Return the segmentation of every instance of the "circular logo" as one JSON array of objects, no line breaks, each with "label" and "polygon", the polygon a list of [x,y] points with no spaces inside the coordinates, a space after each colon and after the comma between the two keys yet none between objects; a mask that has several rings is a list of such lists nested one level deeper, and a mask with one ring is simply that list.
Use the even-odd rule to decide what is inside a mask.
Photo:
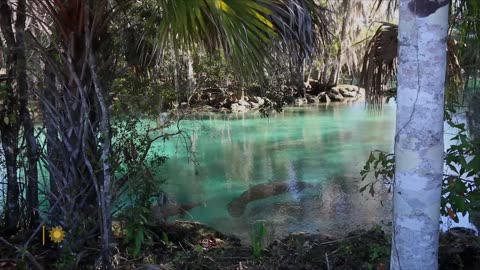
[{"label": "circular logo", "polygon": [[53,227],[49,232],[50,239],[54,242],[57,243],[59,243],[63,241],[65,236],[65,232],[63,231],[62,227],[58,226],[57,227]]}]

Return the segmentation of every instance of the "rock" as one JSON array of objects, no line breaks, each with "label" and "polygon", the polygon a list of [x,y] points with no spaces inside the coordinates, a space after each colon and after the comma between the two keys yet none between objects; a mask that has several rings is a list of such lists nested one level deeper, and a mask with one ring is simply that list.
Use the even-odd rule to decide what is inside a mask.
[{"label": "rock", "polygon": [[308,100],[305,98],[296,98],[294,102],[295,105],[304,105],[308,103]]},{"label": "rock", "polygon": [[247,108],[250,108],[251,106],[251,104],[245,99],[246,100],[242,99],[238,101],[238,104],[243,106]]},{"label": "rock", "polygon": [[219,110],[220,113],[227,113],[231,111],[229,109],[225,107],[221,107]]},{"label": "rock", "polygon": [[340,88],[339,90],[340,94],[344,97],[350,97],[348,98],[356,97],[356,92],[347,90],[348,89]]},{"label": "rock", "polygon": [[336,101],[340,102],[344,100],[344,98],[340,93],[336,94],[332,92],[328,92],[327,94],[331,101]]},{"label": "rock", "polygon": [[307,94],[306,97],[308,103],[312,103],[315,104],[319,103],[319,99],[317,97]]},{"label": "rock", "polygon": [[250,101],[250,104],[252,108],[252,109],[256,109],[260,107],[261,106],[257,103],[252,101],[251,103]]},{"label": "rock", "polygon": [[237,103],[234,103],[231,105],[231,109],[232,113],[242,113],[248,110],[248,108],[247,108],[243,105],[241,105]]},{"label": "rock", "polygon": [[359,87],[354,85],[338,85],[336,86],[342,89],[344,89],[350,92],[355,92],[359,90]]},{"label": "rock", "polygon": [[214,112],[217,110],[213,107],[208,105],[204,105],[201,110],[201,111],[206,112]]},{"label": "rock", "polygon": [[264,104],[265,102],[265,100],[263,98],[256,96],[255,95],[254,99],[258,104],[260,106]]},{"label": "rock", "polygon": [[158,118],[157,119],[157,125],[159,126],[163,126],[170,121],[171,116],[170,113],[166,112],[162,112],[164,113],[160,113]]},{"label": "rock", "polygon": [[338,87],[332,87],[328,92],[332,93],[336,95],[339,95],[340,93],[340,92]]},{"label": "rock", "polygon": [[319,94],[318,97],[320,102],[327,102],[327,103],[331,101],[329,97],[326,92],[323,92]]}]

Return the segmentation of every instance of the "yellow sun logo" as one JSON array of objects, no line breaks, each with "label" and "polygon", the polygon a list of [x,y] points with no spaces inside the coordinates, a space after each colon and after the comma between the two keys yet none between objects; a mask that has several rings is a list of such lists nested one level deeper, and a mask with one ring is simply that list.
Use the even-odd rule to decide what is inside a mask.
[{"label": "yellow sun logo", "polygon": [[57,227],[53,227],[49,232],[50,239],[54,242],[57,243],[59,243],[63,241],[65,236],[65,232],[63,231],[62,227],[58,226]]}]

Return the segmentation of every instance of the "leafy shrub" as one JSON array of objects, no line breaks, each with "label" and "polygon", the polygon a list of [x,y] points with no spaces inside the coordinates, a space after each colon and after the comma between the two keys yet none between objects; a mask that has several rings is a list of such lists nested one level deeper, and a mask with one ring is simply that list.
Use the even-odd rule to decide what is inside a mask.
[{"label": "leafy shrub", "polygon": [[124,240],[133,257],[137,257],[140,253],[143,247],[150,245],[152,240],[155,235],[151,229],[153,225],[152,223],[151,208],[152,202],[162,190],[161,185],[165,182],[154,174],[154,169],[159,167],[166,161],[166,157],[158,153],[151,153],[151,147],[155,140],[162,138],[162,136],[155,136],[154,129],[150,128],[149,125],[133,117],[128,117],[113,123],[113,133],[114,137],[113,150],[113,166],[117,181],[115,182],[116,190],[115,194],[117,205],[121,212],[119,216],[124,223],[123,227],[125,234]]},{"label": "leafy shrub", "polygon": [[[456,222],[458,222],[458,212],[464,215],[469,211],[480,208],[480,190],[476,187],[480,187],[480,141],[471,139],[468,135],[467,130],[464,123],[457,124],[452,120],[451,115],[457,112],[454,108],[449,108],[446,112],[446,120],[448,124],[458,132],[450,139],[459,143],[453,144],[446,152],[444,158],[445,164],[452,172],[448,174],[444,174],[442,185],[441,214],[449,217]],[[389,192],[394,180],[394,154],[376,150],[371,152],[369,158],[361,171],[362,181],[373,171],[375,180],[363,186],[359,191],[363,192],[369,187],[369,193],[373,196],[375,192],[374,185],[379,182],[389,185]]]}]

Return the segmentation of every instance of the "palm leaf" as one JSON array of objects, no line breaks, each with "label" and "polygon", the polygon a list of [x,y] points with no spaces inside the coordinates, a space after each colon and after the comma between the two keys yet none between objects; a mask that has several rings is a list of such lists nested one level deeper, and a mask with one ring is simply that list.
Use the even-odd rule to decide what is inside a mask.
[{"label": "palm leaf", "polygon": [[[397,70],[398,44],[397,35],[398,37],[398,26],[394,24],[383,22],[378,29],[368,44],[366,52],[363,58],[363,62],[361,74],[360,83],[365,89],[367,102],[371,104],[381,104],[385,91],[390,90],[385,87],[391,81],[396,80]],[[447,84],[447,101],[456,102],[458,97],[458,91],[459,87],[462,82],[461,76],[462,70],[458,58],[457,43],[451,36],[447,43]]]},{"label": "palm leaf", "polygon": [[[259,71],[268,64],[271,46],[276,46],[276,41],[280,41],[284,44],[288,42],[289,46],[294,47],[296,52],[306,55],[312,53],[318,45],[318,38],[312,33],[318,33],[323,38],[327,36],[327,24],[322,18],[320,8],[313,0],[263,0],[249,1],[227,0],[186,0],[182,1],[168,0],[157,0],[159,8],[162,13],[162,22],[159,27],[157,40],[161,43],[161,49],[170,43],[177,49],[192,49],[197,43],[208,49],[221,49],[231,61],[235,67],[242,71],[246,71],[243,75],[249,75],[254,71]],[[315,31],[314,22],[322,22]]]},{"label": "palm leaf", "polygon": [[374,35],[368,44],[363,61],[360,83],[365,89],[367,102],[375,104],[381,103],[384,91],[384,86],[391,80],[396,78],[396,63],[398,43],[397,41],[398,31],[397,25],[384,22],[379,27]]},{"label": "palm leaf", "polygon": [[261,4],[264,1],[208,0],[186,0],[182,1],[168,0],[158,0],[159,6],[163,16],[158,32],[158,39],[162,48],[170,41],[176,49],[191,49],[195,44],[200,43],[208,48],[220,48],[239,66],[247,70],[259,65],[267,48],[270,39],[276,36],[272,23],[267,18],[270,11]]}]

